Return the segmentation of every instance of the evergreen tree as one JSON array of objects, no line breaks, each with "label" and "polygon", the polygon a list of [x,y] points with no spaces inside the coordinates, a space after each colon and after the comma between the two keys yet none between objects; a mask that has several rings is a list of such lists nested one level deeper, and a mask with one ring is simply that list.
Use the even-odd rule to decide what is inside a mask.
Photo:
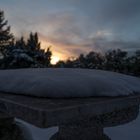
[{"label": "evergreen tree", "polygon": [[3,68],[16,68],[35,67],[46,67],[50,66],[51,57],[52,53],[50,50],[50,48],[49,47],[45,53],[45,49],[41,49],[41,44],[39,41],[38,34],[36,33],[33,34],[32,32],[30,33],[29,38],[26,43],[23,36],[18,40],[15,42],[14,43],[14,38],[12,34],[10,32],[10,26],[7,26],[8,22],[4,17],[4,12],[0,10],[0,67]]},{"label": "evergreen tree", "polygon": [[105,53],[105,69],[113,71],[117,71],[120,72],[124,71],[125,67],[124,69],[126,59],[127,57],[127,52],[125,51],[123,51],[119,49],[115,50],[110,50]]},{"label": "evergreen tree", "polygon": [[8,22],[6,19],[5,21],[4,12],[0,10],[0,51],[2,56],[5,57],[6,57],[7,53],[7,49],[11,44],[13,41],[13,36],[10,32],[10,26],[7,26]]},{"label": "evergreen tree", "polygon": [[16,41],[15,46],[16,49],[20,49],[24,50],[28,48],[26,48],[26,44],[24,38],[25,37],[21,37],[20,39]]},{"label": "evergreen tree", "polygon": [[39,42],[39,38],[37,33],[33,34],[34,33],[30,33],[29,39],[27,41],[27,45],[28,55],[33,58],[36,63],[37,66],[35,67],[44,67],[48,66],[46,67],[50,66],[51,57],[52,53],[50,50],[50,49],[49,47],[45,53],[45,50],[41,49],[41,43]]},{"label": "evergreen tree", "polygon": [[78,64],[77,62],[78,67],[83,68],[87,67],[86,66],[86,59],[84,55],[85,54],[80,54],[77,60]]},{"label": "evergreen tree", "polygon": [[26,46],[28,51],[28,55],[32,57],[35,61],[40,61],[39,64],[42,60],[43,62],[44,56],[44,50],[41,49],[41,43],[39,41],[38,34],[37,33],[33,34],[32,31],[29,36],[29,39],[27,41],[27,45]]},{"label": "evergreen tree", "polygon": [[92,51],[90,52],[86,55],[86,59],[87,67],[88,68],[94,69],[92,68],[97,69],[101,68],[103,62],[103,58],[101,54],[97,52]]},{"label": "evergreen tree", "polygon": [[33,34],[31,31],[29,38],[27,42],[27,46],[30,52],[31,50],[32,52],[40,50],[41,47],[39,46],[41,45],[38,38],[38,34],[37,33]]},{"label": "evergreen tree", "polygon": [[136,75],[140,75],[140,50],[137,50],[134,55],[134,56],[131,57],[131,60],[134,60],[130,62],[132,63],[130,63],[131,65],[131,73],[132,73]]},{"label": "evergreen tree", "polygon": [[65,68],[65,64],[66,66],[65,61],[61,60],[57,62],[54,66],[54,67],[59,68]]},{"label": "evergreen tree", "polygon": [[50,46],[45,53],[45,66],[49,67],[50,65],[52,53],[50,49]]}]

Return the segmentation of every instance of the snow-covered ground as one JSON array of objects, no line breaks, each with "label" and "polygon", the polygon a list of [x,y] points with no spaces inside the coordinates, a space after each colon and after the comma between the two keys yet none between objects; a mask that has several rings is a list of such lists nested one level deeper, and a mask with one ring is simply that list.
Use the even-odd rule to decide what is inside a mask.
[{"label": "snow-covered ground", "polygon": [[106,128],[104,129],[106,134],[112,139],[110,140],[140,140],[140,116],[137,116],[139,117],[135,120],[124,125],[116,126],[117,127]]},{"label": "snow-covered ground", "polygon": [[58,133],[58,127],[44,128],[39,128],[28,123],[18,119],[16,119],[16,122],[18,126],[22,129],[23,134],[25,138],[25,140],[49,140],[53,134],[54,135],[57,131]]},{"label": "snow-covered ground", "polygon": [[[105,134],[107,134],[111,139],[112,140],[139,140],[140,138],[140,115],[137,119],[131,122],[124,125],[117,126],[115,127],[105,128],[104,130]],[[49,140],[53,134],[54,134],[58,131],[58,127],[54,127],[46,129],[44,129],[38,128],[34,126],[20,120],[17,120],[17,124],[21,127],[24,133],[26,140]]]},{"label": "snow-covered ground", "polygon": [[3,92],[21,94],[36,96],[43,97],[59,98],[80,97],[103,96],[120,96],[129,95],[137,93],[140,93],[140,78],[135,77],[117,73],[99,70],[80,69],[52,68],[39,68],[35,69],[28,69],[6,70],[0,70],[0,91]]}]

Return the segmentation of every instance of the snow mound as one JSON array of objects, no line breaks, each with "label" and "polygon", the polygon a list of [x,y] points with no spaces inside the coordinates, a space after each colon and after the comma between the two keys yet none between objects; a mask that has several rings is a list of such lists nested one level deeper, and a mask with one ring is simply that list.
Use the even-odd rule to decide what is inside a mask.
[{"label": "snow mound", "polygon": [[0,70],[0,91],[3,92],[9,93],[29,95],[33,96],[42,97],[60,98],[79,97],[104,96],[124,96],[129,95],[136,94],[140,93],[140,78],[137,78],[132,76],[128,76],[126,75],[113,72],[109,72],[100,70],[78,69],[58,68],[37,68],[35,69],[27,69],[5,70]]}]

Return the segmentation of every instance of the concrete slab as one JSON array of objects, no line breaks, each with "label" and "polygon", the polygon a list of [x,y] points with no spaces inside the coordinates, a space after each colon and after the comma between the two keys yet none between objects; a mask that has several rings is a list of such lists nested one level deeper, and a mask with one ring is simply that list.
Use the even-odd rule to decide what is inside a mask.
[{"label": "concrete slab", "polygon": [[125,97],[118,97],[114,98],[108,97],[102,97],[82,98],[61,99],[40,98],[21,95],[16,95],[10,94],[0,93],[0,111],[4,111],[15,117],[19,118],[37,126],[40,127],[60,126],[72,123],[78,122],[92,118],[94,116],[105,114],[115,111],[120,110],[134,106],[138,106],[140,103],[140,95],[137,95]]}]

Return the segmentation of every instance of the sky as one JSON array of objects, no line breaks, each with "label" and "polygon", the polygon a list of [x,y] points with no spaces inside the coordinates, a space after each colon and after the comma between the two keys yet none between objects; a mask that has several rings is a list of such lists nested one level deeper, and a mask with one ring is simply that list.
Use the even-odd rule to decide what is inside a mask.
[{"label": "sky", "polygon": [[47,48],[48,46],[52,46],[51,49],[53,51],[53,55],[54,59],[66,59],[69,57],[73,57],[77,56],[82,53],[86,54],[90,51],[105,51],[111,49],[115,49],[119,48],[132,52],[140,49],[140,0],[0,0],[0,7],[5,13],[5,17],[10,22],[8,22],[11,26],[11,30],[17,38],[23,36],[27,37],[31,31],[34,32],[38,32],[43,48]]}]

